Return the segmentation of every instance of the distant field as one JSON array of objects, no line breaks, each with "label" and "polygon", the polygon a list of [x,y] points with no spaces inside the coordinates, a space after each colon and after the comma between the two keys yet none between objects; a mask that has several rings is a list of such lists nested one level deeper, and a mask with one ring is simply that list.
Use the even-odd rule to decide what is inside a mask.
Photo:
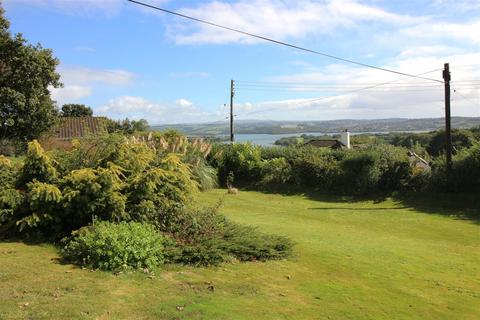
[{"label": "distant field", "polygon": [[[36,245],[17,242],[0,242],[0,319],[301,319],[480,319],[480,223],[469,210],[470,218],[461,219],[456,216],[459,211],[444,206],[445,198],[430,202],[382,200],[356,201],[334,197],[318,197],[289,196],[241,191],[239,195],[227,196],[222,211],[235,221],[256,225],[265,231],[289,236],[296,241],[295,254],[290,260],[259,263],[228,264],[217,268],[200,268],[170,267],[156,272],[156,276],[152,279],[141,273],[115,275],[104,272],[93,272],[58,263],[56,250],[49,245]],[[201,203],[213,203],[226,191],[216,190],[198,196]]]}]

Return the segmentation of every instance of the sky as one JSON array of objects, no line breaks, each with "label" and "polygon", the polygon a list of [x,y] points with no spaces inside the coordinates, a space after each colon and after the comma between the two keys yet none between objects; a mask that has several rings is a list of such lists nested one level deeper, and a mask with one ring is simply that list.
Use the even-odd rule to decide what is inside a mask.
[{"label": "sky", "polygon": [[[22,33],[29,42],[51,49],[60,62],[58,69],[64,88],[51,88],[52,96],[59,106],[65,103],[82,103],[91,107],[96,115],[104,115],[116,119],[146,119],[151,124],[189,123],[227,121],[230,99],[230,79],[235,81],[234,112],[237,120],[312,120],[443,117],[444,113],[444,92],[442,83],[424,79],[412,78],[352,64],[283,46],[205,25],[136,5],[126,0],[2,0],[13,33]],[[401,1],[379,0],[258,0],[206,1],[140,0],[149,4],[350,60],[396,71],[441,80],[443,64],[449,62],[452,75],[452,116],[480,116],[480,0],[417,0]],[[389,81],[387,85],[365,89]]]}]

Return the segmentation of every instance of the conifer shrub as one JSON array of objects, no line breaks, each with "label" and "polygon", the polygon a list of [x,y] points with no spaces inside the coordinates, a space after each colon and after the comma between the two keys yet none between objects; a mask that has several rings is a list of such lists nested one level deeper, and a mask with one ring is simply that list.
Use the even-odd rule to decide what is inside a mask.
[{"label": "conifer shrub", "polygon": [[127,181],[126,191],[127,199],[127,208],[131,218],[137,221],[147,221],[154,224],[162,230],[168,230],[174,221],[177,212],[191,202],[193,193],[197,191],[197,185],[191,176],[191,172],[188,166],[180,160],[178,156],[174,154],[168,154],[165,158],[161,159],[157,165],[141,173],[134,176]]},{"label": "conifer shrub", "polygon": [[121,221],[126,220],[128,216],[125,211],[125,206],[126,198],[120,191],[123,185],[119,176],[111,170],[103,168],[94,169],[88,168],[73,171],[63,179],[63,203],[64,209],[63,220],[64,230],[69,231],[74,230],[91,223],[94,218],[101,220],[112,221]]},{"label": "conifer shrub", "polygon": [[293,244],[289,238],[261,233],[257,228],[240,225],[229,220],[218,212],[221,201],[216,206],[197,210],[185,210],[178,215],[173,229],[168,231],[176,241],[176,250],[171,262],[195,265],[217,265],[223,262],[234,260],[247,261],[261,261],[286,258],[290,255]]},{"label": "conifer shrub", "polygon": [[56,181],[57,177],[57,171],[54,166],[54,162],[46,153],[36,139],[28,143],[28,148],[27,152],[21,172],[19,177],[18,182],[19,187],[24,187],[30,182],[36,180],[40,182],[44,182],[48,183]]},{"label": "conifer shrub", "polygon": [[19,210],[17,210],[18,217],[17,218],[16,224],[21,233],[24,229],[36,229],[43,232],[45,234],[55,234],[61,230],[60,222],[61,224],[62,202],[62,194],[60,190],[56,185],[35,181],[27,184],[27,191],[25,195],[23,207]]},{"label": "conifer shrub", "polygon": [[0,190],[7,188],[11,188],[15,186],[14,185],[17,175],[17,170],[9,159],[2,155],[0,155]]},{"label": "conifer shrub", "polygon": [[134,222],[122,222],[118,223],[104,222],[98,222],[91,226],[84,227],[72,233],[72,237],[63,240],[64,245],[61,251],[61,255],[68,261],[82,265],[93,269],[112,270],[126,270],[147,268],[152,269],[164,263],[164,243],[168,242],[165,236],[162,236],[152,225]]},{"label": "conifer shrub", "polygon": [[15,228],[15,221],[14,216],[18,209],[24,201],[24,196],[17,190],[13,188],[5,188],[0,190],[0,235],[5,235],[9,231]]},{"label": "conifer shrub", "polygon": [[228,222],[224,228],[224,231],[221,248],[227,254],[241,261],[258,261],[275,260],[287,258],[291,253],[294,244],[289,238],[282,236],[267,234],[260,231],[255,227],[239,224],[232,222]]}]

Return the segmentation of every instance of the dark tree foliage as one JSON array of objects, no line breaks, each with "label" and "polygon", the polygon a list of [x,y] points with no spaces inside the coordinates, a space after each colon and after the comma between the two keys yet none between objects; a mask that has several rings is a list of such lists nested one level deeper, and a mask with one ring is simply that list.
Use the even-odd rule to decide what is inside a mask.
[{"label": "dark tree foliage", "polygon": [[64,117],[81,117],[92,116],[93,114],[93,110],[89,107],[83,104],[65,104],[62,106],[61,115]]},{"label": "dark tree foliage", "polygon": [[[475,140],[473,133],[468,130],[462,129],[453,129],[451,134],[452,138],[452,145],[455,153],[461,149],[468,148],[472,146]],[[440,130],[435,133],[432,137],[427,147],[428,153],[433,156],[437,156],[444,153],[446,140],[445,139],[445,130]]]},{"label": "dark tree foliage", "polygon": [[30,140],[47,130],[55,123],[58,113],[53,102],[50,97],[49,87],[61,87],[60,76],[55,70],[59,62],[52,54],[51,50],[42,48],[41,44],[33,45],[29,44],[21,34],[11,35],[9,31],[9,23],[4,16],[4,10],[0,7],[0,128],[1,137],[17,139],[24,141]]}]

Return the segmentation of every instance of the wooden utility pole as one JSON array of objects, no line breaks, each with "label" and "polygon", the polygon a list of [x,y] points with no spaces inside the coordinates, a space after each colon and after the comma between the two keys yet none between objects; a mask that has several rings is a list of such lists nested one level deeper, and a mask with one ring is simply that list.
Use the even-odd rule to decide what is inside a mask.
[{"label": "wooden utility pole", "polygon": [[452,167],[452,147],[451,126],[451,122],[450,99],[450,87],[451,75],[449,69],[449,62],[444,64],[443,76],[445,88],[445,134],[446,142],[445,144],[447,173],[450,174]]},{"label": "wooden utility pole", "polygon": [[234,141],[234,127],[233,116],[234,118],[233,111],[233,107],[234,89],[234,80],[231,80],[231,84],[230,89],[231,87],[230,100],[230,142],[233,143]]}]

